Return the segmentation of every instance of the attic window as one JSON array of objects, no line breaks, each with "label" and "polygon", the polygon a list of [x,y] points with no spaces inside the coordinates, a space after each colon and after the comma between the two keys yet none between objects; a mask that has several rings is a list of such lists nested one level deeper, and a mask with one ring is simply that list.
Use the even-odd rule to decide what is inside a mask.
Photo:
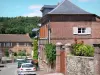
[{"label": "attic window", "polygon": [[91,28],[89,27],[73,27],[73,34],[78,34],[76,35],[83,34],[91,34]]}]

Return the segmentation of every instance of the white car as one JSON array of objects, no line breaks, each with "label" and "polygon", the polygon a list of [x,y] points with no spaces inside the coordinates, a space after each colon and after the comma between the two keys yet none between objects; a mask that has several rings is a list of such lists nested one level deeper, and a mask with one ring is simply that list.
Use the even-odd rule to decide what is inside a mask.
[{"label": "white car", "polygon": [[21,65],[20,69],[19,67],[17,72],[18,74],[19,75],[36,75],[36,68],[33,64],[29,63],[25,63],[21,64]]}]

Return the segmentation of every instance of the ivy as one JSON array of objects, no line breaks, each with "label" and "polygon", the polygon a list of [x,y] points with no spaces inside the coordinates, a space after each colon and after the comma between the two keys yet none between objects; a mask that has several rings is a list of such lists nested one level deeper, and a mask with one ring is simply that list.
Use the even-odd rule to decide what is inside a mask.
[{"label": "ivy", "polygon": [[45,50],[46,58],[48,62],[51,66],[51,68],[52,68],[55,62],[56,58],[56,46],[53,44],[46,44],[45,46]]},{"label": "ivy", "polygon": [[38,57],[38,40],[36,39],[34,39],[33,44],[34,48],[33,46],[33,59],[36,59],[37,61]]}]

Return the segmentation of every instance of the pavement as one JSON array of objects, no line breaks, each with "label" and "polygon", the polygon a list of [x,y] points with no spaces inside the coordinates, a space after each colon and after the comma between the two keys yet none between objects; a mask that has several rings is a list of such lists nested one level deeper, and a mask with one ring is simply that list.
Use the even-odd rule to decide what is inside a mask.
[{"label": "pavement", "polygon": [[37,71],[37,75],[41,75],[48,74],[48,72],[47,72],[45,67],[43,65],[39,65],[39,70]]}]

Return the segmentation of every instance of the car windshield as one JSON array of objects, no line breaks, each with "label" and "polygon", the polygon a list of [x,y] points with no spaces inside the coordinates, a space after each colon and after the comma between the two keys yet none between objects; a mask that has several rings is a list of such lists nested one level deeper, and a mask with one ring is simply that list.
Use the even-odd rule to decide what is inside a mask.
[{"label": "car windshield", "polygon": [[19,63],[27,62],[25,60],[25,59],[21,59],[16,61]]},{"label": "car windshield", "polygon": [[33,64],[24,64],[23,63],[22,68],[26,68],[33,67]]},{"label": "car windshield", "polygon": [[30,59],[25,60],[28,62],[26,63],[31,63],[32,60]]},{"label": "car windshield", "polygon": [[25,60],[19,60],[21,61],[17,61],[20,62],[25,62]]}]

